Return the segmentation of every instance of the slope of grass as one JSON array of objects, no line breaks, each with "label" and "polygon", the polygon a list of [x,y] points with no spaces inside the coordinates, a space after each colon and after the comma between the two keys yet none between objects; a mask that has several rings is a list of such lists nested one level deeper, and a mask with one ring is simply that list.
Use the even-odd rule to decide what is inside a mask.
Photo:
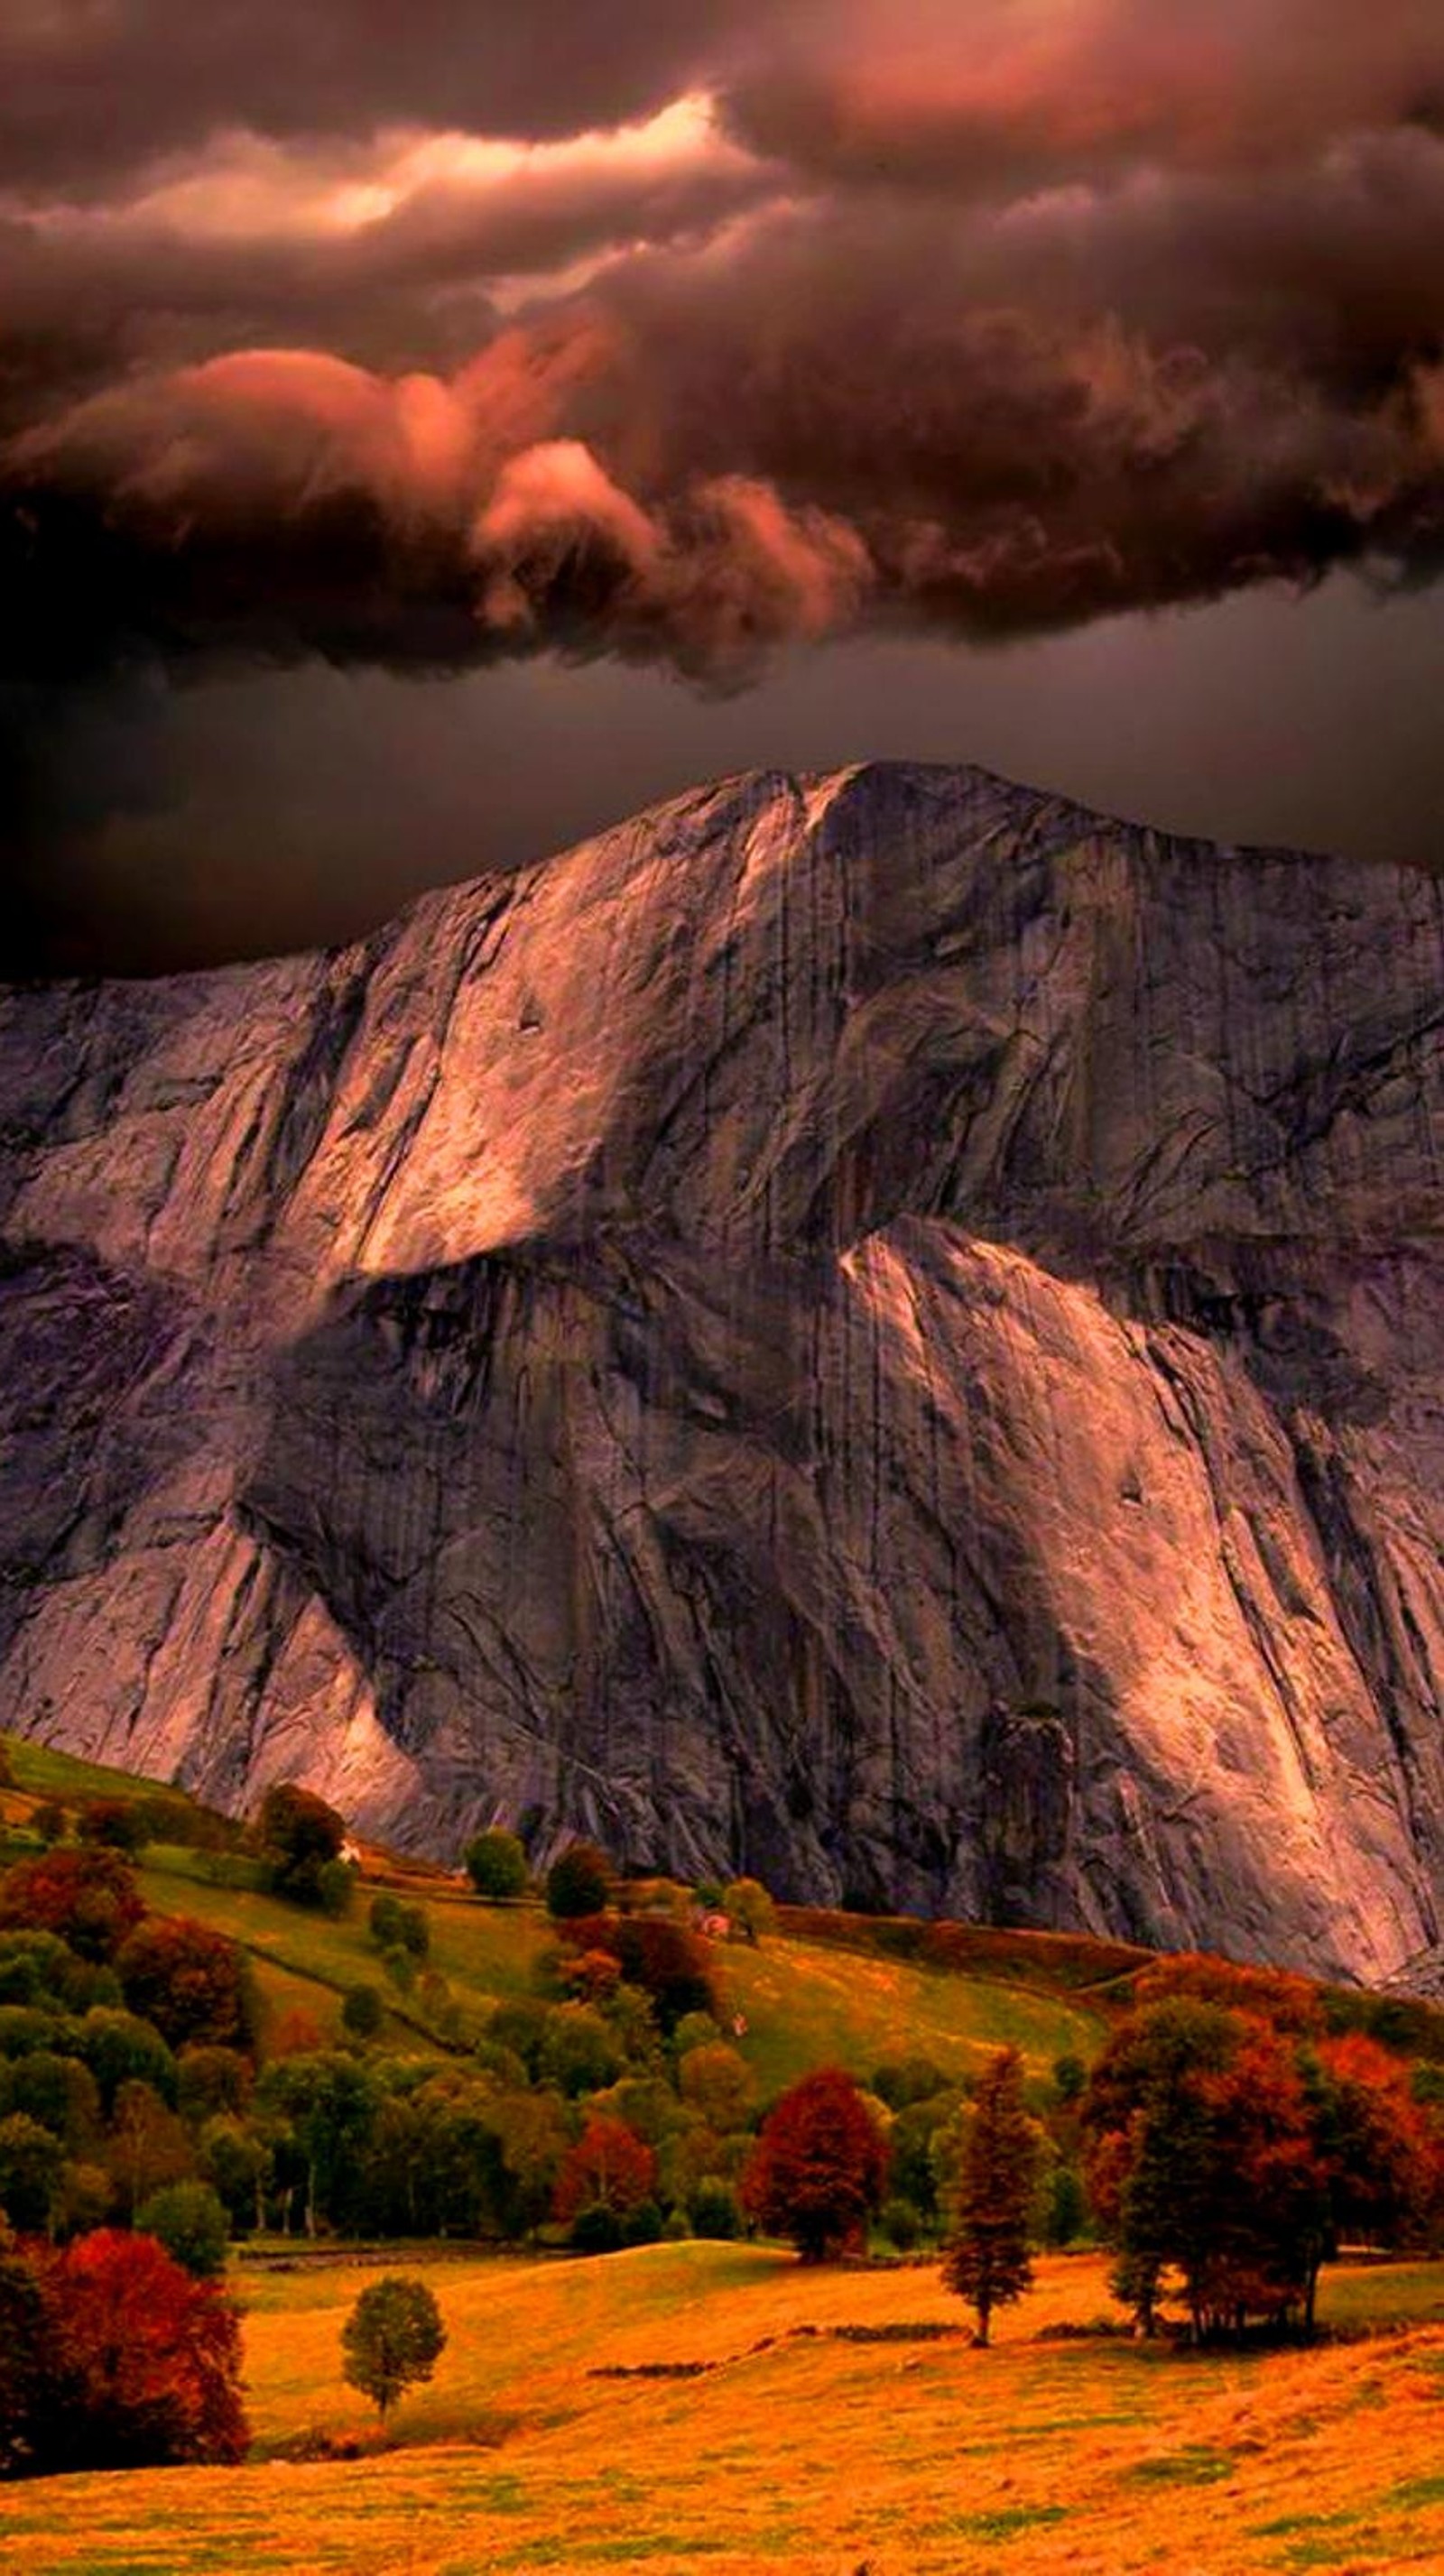
[{"label": "slope of grass", "polygon": [[[884,2060],[924,2053],[950,2072],[967,2072],[988,2049],[1010,2041],[1021,2048],[1032,2072],[1043,2073],[1058,2055],[1095,2055],[1104,2027],[1087,1979],[1103,1983],[1136,1956],[1117,1946],[963,1927],[884,1922],[792,1910],[782,1931],[754,1951],[739,1943],[715,1947],[710,1955],[725,2021],[745,2024],[738,2041],[770,2094],[824,2061],[838,2062],[863,2077]],[[326,2033],[335,2029],[339,1997],[356,1982],[385,1983],[365,1917],[376,1885],[398,1883],[384,1855],[370,1856],[350,1914],[339,1921],[280,1902],[245,1880],[247,1864],[178,1843],[148,1845],[139,1872],[147,1902],[159,1912],[188,1914],[244,1943],[256,1961],[263,1992],[277,2011],[307,2010]],[[539,1905],[484,1905],[437,1873],[414,1869],[404,1879],[406,1899],[423,1905],[431,1931],[431,1961],[474,2026],[496,2004],[536,1990],[538,1964],[557,1937]],[[71,1806],[96,1796],[166,1797],[182,1814],[189,1804],[182,1791],[157,1792],[154,1784],[26,1742],[7,1741],[16,1790],[6,1793],[5,1813],[13,1834],[42,1795]],[[424,2015],[402,1997],[389,1997],[388,2036],[391,2045],[428,2046]]]},{"label": "slope of grass", "polygon": [[[272,2571],[347,2570],[349,2576],[475,2576],[476,2570],[647,2568],[671,2576],[705,2565],[722,2576],[780,2567],[820,2576],[868,2565],[873,2575],[1133,2576],[1167,2567],[1213,2576],[1311,2566],[1370,2572],[1444,2560],[1444,2481],[1438,2473],[1444,2330],[1312,2352],[1184,2358],[1122,2340],[1036,2340],[1041,2329],[1083,2325],[1108,2305],[1101,2262],[1053,2257],[984,2356],[963,2339],[964,2313],[928,2266],[818,2272],[764,2249],[686,2244],[590,2262],[433,2262],[429,2270],[451,2336],[433,2384],[406,2399],[383,2446],[370,2411],[339,2379],[339,2327],[370,2271],[247,2273],[246,2347],[257,2448],[246,2468],[60,2480],[0,2493],[0,2553],[32,2576],[180,2576],[263,2563]],[[1423,2267],[1374,2267],[1329,2280],[1325,2306],[1388,2315],[1424,2288]],[[355,2459],[298,2458],[316,2436],[360,2446]]]}]

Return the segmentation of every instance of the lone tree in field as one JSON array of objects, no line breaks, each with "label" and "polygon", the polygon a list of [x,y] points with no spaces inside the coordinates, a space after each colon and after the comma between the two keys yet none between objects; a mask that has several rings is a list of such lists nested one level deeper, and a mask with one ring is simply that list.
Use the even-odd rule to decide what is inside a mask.
[{"label": "lone tree in field", "polygon": [[1023,2066],[1019,2052],[1010,2046],[997,2052],[977,2088],[973,2117],[961,2163],[953,2229],[942,2266],[945,2284],[973,2305],[977,2318],[977,2342],[986,2348],[993,2309],[1016,2301],[1033,2280],[1028,2241],[1028,2215],[1037,2177],[1039,2150],[1037,2131],[1026,2110],[1022,2092]]},{"label": "lone tree in field", "polygon": [[425,2283],[411,2276],[387,2275],[363,2291],[342,2331],[345,2379],[375,2403],[384,2422],[391,2408],[410,2385],[430,2380],[447,2338],[435,2297]]},{"label": "lone tree in field", "polygon": [[278,1783],[266,1790],[255,1828],[255,1836],[268,1871],[271,1892],[299,1904],[317,1906],[329,1911],[327,1874],[341,1854],[346,1830],[343,1817],[320,1797],[293,1783]]},{"label": "lone tree in field", "polygon": [[792,2239],[804,2263],[825,2261],[863,2244],[867,2218],[881,2206],[887,2178],[889,2152],[855,2081],[835,2066],[811,2073],[781,2097],[768,2116],[744,2172],[741,2197],[748,2212],[766,2231]]},{"label": "lone tree in field", "polygon": [[488,1900],[505,1900],[518,1898],[525,1894],[529,1881],[529,1869],[525,1849],[518,1836],[498,1826],[481,1831],[468,1844],[462,1857],[475,1893]]},{"label": "lone tree in field", "polygon": [[548,1912],[557,1921],[577,1920],[603,1912],[611,1902],[614,1874],[610,1861],[594,1844],[579,1839],[566,1847],[552,1863],[545,1881],[545,1899]]}]

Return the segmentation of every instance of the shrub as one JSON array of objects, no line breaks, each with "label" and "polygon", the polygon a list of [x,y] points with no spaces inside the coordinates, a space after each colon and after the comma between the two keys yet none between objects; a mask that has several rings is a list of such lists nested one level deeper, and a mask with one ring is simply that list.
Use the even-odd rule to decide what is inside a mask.
[{"label": "shrub", "polygon": [[464,1855],[464,1865],[477,1895],[493,1900],[515,1899],[525,1894],[529,1878],[526,1854],[520,1839],[514,1834],[501,1828],[490,1828],[480,1833],[467,1845]]},{"label": "shrub", "polygon": [[408,2386],[430,2380],[447,2338],[437,2302],[427,2284],[413,2277],[389,2274],[363,2291],[342,2330],[345,2379],[375,2403],[383,2421]]},{"label": "shrub", "polygon": [[215,2279],[224,2273],[230,2231],[226,2208],[215,2190],[203,2181],[185,2180],[164,2186],[149,2196],[137,2209],[134,2223],[137,2231],[152,2236],[185,2271],[195,2278]]},{"label": "shrub", "polygon": [[604,1854],[593,1844],[578,1840],[564,1849],[548,1870],[545,1885],[546,1910],[558,1921],[573,1921],[603,1913],[610,1902],[614,1880],[613,1868]]},{"label": "shrub", "polygon": [[32,1828],[44,1844],[51,1845],[63,1841],[68,1829],[68,1817],[64,1805],[53,1799],[46,1799],[38,1803],[32,1811],[31,1820]]},{"label": "shrub", "polygon": [[374,1897],[368,1910],[368,1929],[371,1939],[383,1950],[401,1945],[403,1906],[393,1893],[381,1892]]},{"label": "shrub", "polygon": [[624,2226],[621,2214],[605,2203],[588,2203],[578,2210],[569,2227],[568,2242],[574,2251],[591,2256],[621,2251],[624,2241]]}]

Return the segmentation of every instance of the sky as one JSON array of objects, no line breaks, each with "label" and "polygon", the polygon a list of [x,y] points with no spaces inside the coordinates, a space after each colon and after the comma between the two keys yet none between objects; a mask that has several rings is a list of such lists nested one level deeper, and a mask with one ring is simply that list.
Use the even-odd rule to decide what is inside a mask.
[{"label": "sky", "polygon": [[393,0],[5,0],[0,30],[0,971],[151,972],[354,936],[429,885],[529,859],[697,780],[757,764],[814,767],[879,756],[969,760],[1177,830],[1444,865],[1444,10],[1428,0],[783,0],[408,1],[402,43]]}]

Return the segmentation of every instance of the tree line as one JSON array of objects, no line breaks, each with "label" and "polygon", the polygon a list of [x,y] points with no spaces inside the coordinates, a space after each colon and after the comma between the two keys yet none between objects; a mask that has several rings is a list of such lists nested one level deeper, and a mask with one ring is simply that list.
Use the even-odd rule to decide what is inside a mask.
[{"label": "tree line", "polygon": [[[33,2427],[51,2421],[108,2458],[233,2456],[237,2418],[204,2394],[235,2362],[221,2281],[229,2239],[255,2232],[561,2243],[585,2253],[691,2234],[781,2236],[812,2262],[875,2246],[936,2248],[986,2342],[994,2313],[1027,2287],[1033,2247],[1091,2233],[1114,2249],[1116,2289],[1144,2332],[1181,2330],[1195,2339],[1312,2328],[1320,2266],[1347,2240],[1406,2247],[1437,2242],[1444,2199],[1440,2077],[1361,2031],[1334,2027],[1326,2000],[1300,1980],[1199,1959],[1162,1960],[1135,1984],[1093,2068],[1063,2057],[1044,2075],[1002,2050],[964,2079],[915,2054],[877,2066],[868,2081],[825,2067],[766,2102],[719,1994],[718,1952],[699,1921],[766,1939],[771,1911],[762,1889],[627,1888],[590,1845],[559,1855],[544,1889],[557,1937],[534,1991],[465,2016],[431,1970],[426,1908],[382,1890],[365,1918],[382,1985],[354,1986],[329,2033],[301,2014],[266,2018],[244,1950],[206,1925],[147,1911],[119,1835],[22,1859],[0,1879],[0,2342],[0,2462],[54,2466]],[[197,2363],[181,2410],[88,2384],[79,2314],[127,2313],[147,2264],[145,2297]],[[270,1794],[252,1840],[277,1894],[328,1911],[357,1897],[336,1812],[290,1786]],[[518,1894],[512,1837],[490,1835],[467,1854],[471,1879],[503,1903]],[[387,2043],[387,1988],[441,2044],[404,2053]],[[95,2325],[96,2353],[124,2347]]]}]

